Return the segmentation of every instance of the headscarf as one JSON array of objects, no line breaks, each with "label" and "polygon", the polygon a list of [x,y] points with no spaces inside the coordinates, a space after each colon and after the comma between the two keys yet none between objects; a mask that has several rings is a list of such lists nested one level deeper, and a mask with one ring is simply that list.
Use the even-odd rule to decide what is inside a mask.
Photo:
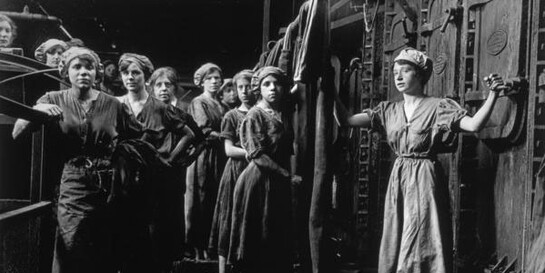
[{"label": "headscarf", "polygon": [[59,46],[60,47],[64,50],[68,50],[68,45],[64,41],[57,39],[49,39],[41,44],[35,51],[34,53],[35,59],[43,63],[47,62],[46,61],[46,53],[55,47]]},{"label": "headscarf", "polygon": [[134,63],[140,67],[140,68],[144,73],[146,80],[150,77],[154,70],[154,67],[149,58],[143,55],[136,54],[132,53],[125,53],[120,57],[118,65],[121,69],[123,63],[125,62]]},{"label": "headscarf", "polygon": [[199,67],[194,74],[194,83],[195,85],[200,86],[208,74],[212,73],[212,71],[219,71],[220,75],[222,74],[222,70],[221,69],[218,65],[211,63],[206,63]]},{"label": "headscarf", "polygon": [[285,72],[281,69],[277,67],[271,66],[266,66],[261,68],[254,73],[252,77],[251,84],[251,89],[254,91],[259,90],[260,86],[262,80],[268,76],[272,75],[276,77],[279,82],[283,84],[287,84],[287,80],[288,80]]},{"label": "headscarf", "polygon": [[92,61],[96,68],[97,72],[97,79],[101,79],[103,72],[102,64],[100,63],[100,59],[98,55],[92,50],[87,48],[81,47],[71,47],[62,54],[60,60],[58,68],[60,73],[62,77],[67,77],[68,68],[71,62],[76,58],[84,58]]},{"label": "headscarf", "polygon": [[402,50],[399,54],[393,61],[396,62],[402,60],[407,61],[413,64],[424,72],[424,74],[426,81],[431,75],[432,67],[433,63],[431,59],[424,53],[413,48],[409,47]]},{"label": "headscarf", "polygon": [[246,69],[239,72],[233,76],[233,83],[236,84],[236,82],[240,79],[249,79],[247,80],[251,83],[252,76],[254,72],[253,71],[249,69]]},{"label": "headscarf", "polygon": [[224,79],[224,81],[220,88],[220,91],[223,93],[224,92],[226,88],[230,88],[230,87],[234,86],[234,81],[232,79],[228,78],[229,79]]}]

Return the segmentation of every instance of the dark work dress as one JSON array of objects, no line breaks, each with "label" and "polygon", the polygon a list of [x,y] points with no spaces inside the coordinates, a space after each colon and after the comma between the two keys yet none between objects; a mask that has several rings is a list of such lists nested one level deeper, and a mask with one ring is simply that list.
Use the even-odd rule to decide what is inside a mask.
[{"label": "dark work dress", "polygon": [[209,98],[202,94],[192,100],[189,110],[189,114],[192,115],[195,121],[207,138],[205,147],[196,160],[191,165],[187,167],[186,182],[185,206],[186,228],[186,242],[188,246],[204,250],[208,249],[209,237],[215,204],[217,197],[218,188],[226,159],[221,138],[213,139],[208,137],[211,131],[220,132],[222,119],[224,114],[221,104],[213,98]]},{"label": "dark work dress", "polygon": [[100,92],[87,113],[77,99],[67,90],[61,90],[47,93],[37,100],[37,104],[56,104],[63,110],[63,119],[52,126],[58,126],[60,134],[57,140],[62,143],[60,153],[64,162],[64,166],[61,180],[57,214],[58,224],[52,272],[72,273],[77,272],[112,272],[113,268],[112,253],[112,226],[106,204],[112,176],[112,170],[110,164],[110,157],[118,140],[137,137],[140,133],[140,127],[128,112],[126,107],[113,97]]},{"label": "dark work dress", "polygon": [[241,126],[241,143],[248,155],[250,162],[238,179],[234,190],[231,235],[228,261],[240,272],[292,272],[291,247],[291,185],[289,179],[257,165],[254,160],[264,155],[268,156],[275,162],[285,169],[289,169],[290,156],[293,150],[293,135],[281,118],[255,105],[248,113]]},{"label": "dark work dress", "polygon": [[[168,268],[174,259],[181,256],[184,232],[183,221],[183,196],[185,189],[185,177],[181,168],[174,166],[160,171],[158,176],[153,179],[153,196],[149,227],[152,243],[151,256],[160,267]],[[180,110],[171,105],[166,104],[150,95],[143,106],[141,112],[136,115],[136,120],[142,125],[143,133],[141,139],[153,145],[164,159],[168,159],[171,153],[183,135],[188,116]],[[127,95],[119,98],[131,110]],[[135,261],[136,265],[143,261]]]},{"label": "dark work dress", "polygon": [[371,117],[372,127],[385,129],[388,143],[397,157],[393,165],[385,198],[384,221],[380,251],[378,273],[404,272],[425,273],[431,272],[438,273],[450,272],[452,267],[451,236],[449,231],[448,186],[436,157],[437,152],[442,144],[443,135],[456,130],[455,125],[468,113],[452,100],[426,97],[415,110],[410,120],[406,118],[403,106],[404,102],[381,102],[375,109],[364,110]]},{"label": "dark work dress", "polygon": [[[233,194],[235,185],[238,178],[248,163],[246,159],[229,158],[225,166],[223,174],[220,182],[210,237],[209,249],[224,257],[228,255],[230,235]],[[242,121],[248,112],[237,109],[233,109],[226,113],[223,119],[221,127],[221,138],[231,140],[235,146],[240,148],[240,128]]]}]

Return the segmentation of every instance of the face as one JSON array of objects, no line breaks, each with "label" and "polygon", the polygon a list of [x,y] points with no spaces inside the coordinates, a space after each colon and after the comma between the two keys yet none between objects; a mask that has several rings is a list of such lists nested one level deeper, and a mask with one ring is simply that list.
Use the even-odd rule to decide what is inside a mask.
[{"label": "face", "polygon": [[420,80],[415,69],[412,65],[406,64],[401,64],[395,63],[393,69],[394,79],[395,85],[399,92],[410,94],[416,94],[422,91],[422,85]]},{"label": "face", "polygon": [[126,89],[130,92],[138,92],[143,89],[145,88],[145,80],[144,73],[140,68],[139,66],[134,63],[131,63],[125,70],[121,71],[121,73],[122,81]]},{"label": "face", "polygon": [[222,98],[223,102],[229,105],[232,105],[237,103],[237,93],[235,89],[235,87],[231,86],[231,87],[224,89],[222,94]]},{"label": "face", "polygon": [[85,59],[76,58],[70,62],[68,69],[68,73],[69,79],[73,87],[80,89],[90,89],[95,81],[96,75],[96,65],[92,62]]},{"label": "face", "polygon": [[238,79],[236,83],[235,83],[237,91],[238,97],[242,103],[249,104],[254,104],[255,100],[255,98],[254,93],[250,91],[251,89],[251,84],[249,80],[242,78],[243,79]]},{"label": "face", "polygon": [[202,84],[204,92],[216,93],[219,89],[222,83],[222,79],[220,74],[217,70],[213,72],[208,74],[204,79]]},{"label": "face", "polygon": [[115,79],[117,76],[117,67],[115,64],[111,63],[105,67],[104,70],[104,75],[109,79]]},{"label": "face", "polygon": [[0,47],[6,47],[10,46],[13,38],[13,34],[11,26],[8,21],[1,21],[0,24]]},{"label": "face", "polygon": [[174,97],[175,85],[165,76],[161,76],[154,82],[153,87],[154,96],[160,100],[166,103],[170,103],[170,102]]},{"label": "face", "polygon": [[266,101],[270,103],[275,103],[279,102],[283,94],[283,87],[277,79],[277,78],[271,75],[269,75],[261,81],[260,88],[262,98]]},{"label": "face", "polygon": [[56,46],[46,52],[46,65],[50,67],[57,67],[59,63],[60,59],[60,57],[64,51],[64,49],[60,46]]}]

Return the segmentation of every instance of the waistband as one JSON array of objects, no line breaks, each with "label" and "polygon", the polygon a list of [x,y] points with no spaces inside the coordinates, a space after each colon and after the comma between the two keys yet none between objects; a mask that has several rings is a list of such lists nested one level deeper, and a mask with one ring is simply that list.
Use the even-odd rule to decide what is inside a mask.
[{"label": "waistband", "polygon": [[89,169],[92,168],[103,169],[111,167],[111,163],[110,159],[106,158],[101,158],[89,156],[78,156],[70,159],[66,161],[65,165],[68,165],[80,168],[85,168]]},{"label": "waistband", "polygon": [[413,159],[430,160],[434,161],[438,159],[437,158],[435,155],[427,155],[409,154],[396,154],[397,158],[395,159]]}]

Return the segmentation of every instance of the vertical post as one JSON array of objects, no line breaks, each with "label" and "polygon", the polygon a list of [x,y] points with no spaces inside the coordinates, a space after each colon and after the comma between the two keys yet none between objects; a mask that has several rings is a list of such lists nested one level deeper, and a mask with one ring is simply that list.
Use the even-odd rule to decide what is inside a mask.
[{"label": "vertical post", "polygon": [[263,22],[262,43],[262,50],[264,53],[267,49],[267,44],[269,40],[270,30],[270,18],[271,0],[263,0]]},{"label": "vertical post", "polygon": [[44,153],[43,149],[44,133],[44,126],[42,125],[40,129],[32,134],[32,140],[31,163],[30,186],[30,202],[33,203],[40,201],[42,199],[43,183],[43,159]]}]

